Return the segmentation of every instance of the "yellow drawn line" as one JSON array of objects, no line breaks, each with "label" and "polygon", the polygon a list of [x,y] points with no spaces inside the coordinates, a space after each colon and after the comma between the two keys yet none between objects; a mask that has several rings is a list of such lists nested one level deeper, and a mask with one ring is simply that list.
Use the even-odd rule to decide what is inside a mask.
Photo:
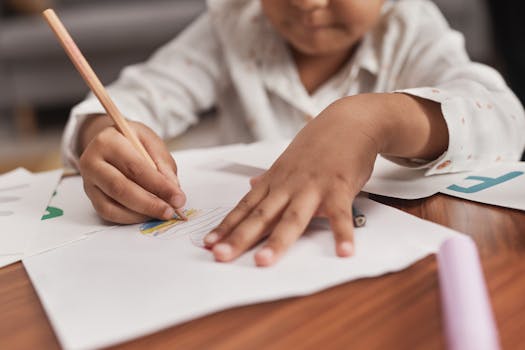
[{"label": "yellow drawn line", "polygon": [[[154,227],[145,230],[141,230],[142,235],[143,234],[147,234],[156,233],[154,232],[162,233],[166,231],[168,229],[172,227],[185,222],[185,221],[178,219],[172,219],[164,222]],[[198,210],[194,209],[188,209],[184,211],[184,213],[188,218],[188,219],[198,213]]]}]

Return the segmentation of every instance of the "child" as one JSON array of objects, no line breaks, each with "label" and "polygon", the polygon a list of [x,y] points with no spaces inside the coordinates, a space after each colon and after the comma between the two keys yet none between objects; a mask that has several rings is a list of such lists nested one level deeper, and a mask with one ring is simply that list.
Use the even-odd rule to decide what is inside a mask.
[{"label": "child", "polygon": [[380,154],[406,166],[428,168],[427,175],[473,169],[493,162],[518,160],[525,144],[525,118],[523,108],[497,72],[490,68],[470,61],[464,49],[462,36],[450,29],[435,5],[426,0],[383,1],[378,0],[208,0],[208,10],[176,39],[161,49],[146,63],[126,68],[119,80],[110,87],[110,92],[158,166],[159,171],[152,170],[121,134],[116,131],[96,100],[90,97],[74,109],[65,133],[64,151],[68,161],[78,167],[84,179],[85,189],[98,213],[107,220],[122,223],[135,223],[151,218],[169,219],[185,202],[185,195],[178,184],[176,165],[161,139],[180,134],[198,121],[197,114],[218,105],[221,136],[224,143],[294,137],[293,142],[269,170],[252,183],[252,189],[223,222],[204,239],[218,261],[231,261],[269,234],[262,248],[255,255],[256,265],[263,266],[273,265],[302,233],[314,215],[323,215],[329,219],[335,237],[337,254],[342,257],[354,254],[351,206],[353,199],[370,176],[376,156]]}]

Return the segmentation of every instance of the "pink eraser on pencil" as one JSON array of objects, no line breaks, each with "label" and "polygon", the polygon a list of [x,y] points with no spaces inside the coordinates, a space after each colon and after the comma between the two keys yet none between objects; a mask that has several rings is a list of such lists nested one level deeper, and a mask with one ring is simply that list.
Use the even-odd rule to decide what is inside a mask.
[{"label": "pink eraser on pencil", "polygon": [[453,350],[491,350],[500,349],[497,327],[494,319],[488,294],[486,287],[476,246],[472,239],[466,236],[458,236],[447,240],[442,244],[437,255],[439,280],[444,326],[446,334],[448,349]]}]

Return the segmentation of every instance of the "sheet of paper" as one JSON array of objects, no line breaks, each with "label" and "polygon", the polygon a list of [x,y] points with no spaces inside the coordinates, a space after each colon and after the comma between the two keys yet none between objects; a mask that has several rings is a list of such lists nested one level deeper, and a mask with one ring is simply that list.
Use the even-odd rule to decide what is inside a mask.
[{"label": "sheet of paper", "polygon": [[425,176],[426,169],[412,169],[398,165],[384,158],[379,156],[376,160],[373,173],[369,181],[365,185],[362,190],[366,192],[389,197],[411,200],[429,197],[437,193],[442,189],[460,179],[466,176],[465,173],[459,173]]},{"label": "sheet of paper", "polygon": [[[93,233],[116,226],[103,221],[96,213],[83,189],[81,176],[76,176],[63,179],[58,186],[45,210],[39,215],[43,218],[40,223],[34,223],[33,228],[27,230],[25,238],[26,244],[23,253],[4,255],[0,252],[0,267],[6,266],[27,257],[53,249],[84,238]],[[243,148],[245,144],[239,144],[204,150],[190,150],[175,155],[178,161],[179,155],[184,163],[192,164],[193,154],[198,155],[205,151],[209,160],[214,160],[217,165],[222,155]],[[17,179],[21,181],[31,182],[32,175],[29,171],[20,168],[13,172],[5,175],[5,179]],[[8,189],[21,189],[21,187],[15,186]],[[233,166],[233,170],[240,166]],[[244,186],[242,190],[248,190]],[[194,201],[199,199],[195,197]]]},{"label": "sheet of paper", "polygon": [[521,210],[525,210],[525,162],[516,162],[514,163],[501,163],[489,169],[481,171],[476,171],[463,176],[456,181],[451,183],[446,189],[439,191],[445,194],[478,202]]},{"label": "sheet of paper", "polygon": [[24,169],[18,169],[0,176],[0,228],[0,255],[18,255],[24,253],[30,233],[35,230],[56,186],[62,174],[62,170],[58,170],[36,174],[32,174]]},{"label": "sheet of paper", "polygon": [[[464,178],[466,174],[452,174],[429,176],[425,176],[425,169],[412,169],[398,165],[381,157],[377,157],[372,176],[362,190],[369,193],[391,197],[405,199],[416,199],[429,197],[437,193],[442,189],[460,179]],[[265,142],[255,143],[236,150],[227,154],[224,158],[230,161],[260,169],[269,169],[273,163],[286,148],[290,141],[284,140],[279,142]]]},{"label": "sheet of paper", "polygon": [[23,254],[19,254],[15,255],[4,255],[0,256],[0,267],[3,267],[8,266],[21,260],[22,260],[23,256]]},{"label": "sheet of paper", "polygon": [[106,230],[114,225],[103,221],[97,214],[83,189],[82,180],[83,179],[79,176],[65,178],[61,181],[43,214],[42,220],[32,234],[25,251],[25,255],[28,256],[61,246],[68,243],[84,238],[89,234],[102,230]]},{"label": "sheet of paper", "polygon": [[140,225],[124,226],[92,235],[88,238],[45,253],[24,259],[26,268],[62,345],[68,349],[86,349],[108,346],[160,330],[164,328],[230,307],[314,293],[323,289],[358,278],[377,276],[404,268],[425,256],[436,251],[443,240],[457,233],[453,231],[367,199],[359,198],[355,204],[367,215],[368,221],[366,227],[356,230],[356,256],[347,260],[335,256],[333,238],[326,221],[314,219],[308,231],[276,266],[263,269],[253,266],[253,249],[231,264],[214,263],[211,253],[199,246],[203,233],[218,222],[249,188],[248,179],[245,169],[234,164],[224,164],[223,154],[203,151],[193,153],[177,154],[181,178],[189,199],[187,210],[200,210],[200,215],[186,223],[177,224],[155,235],[157,225],[144,226]]}]

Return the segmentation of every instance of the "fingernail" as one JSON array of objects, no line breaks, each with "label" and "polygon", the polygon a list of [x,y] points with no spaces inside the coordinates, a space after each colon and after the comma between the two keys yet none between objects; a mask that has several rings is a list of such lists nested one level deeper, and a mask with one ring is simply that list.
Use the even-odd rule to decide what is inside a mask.
[{"label": "fingernail", "polygon": [[352,243],[348,242],[343,242],[339,245],[340,255],[343,256],[352,256],[354,253],[354,246]]},{"label": "fingernail", "polygon": [[224,243],[220,243],[213,247],[213,252],[217,260],[223,261],[227,260],[231,257],[232,251],[232,247],[228,244]]},{"label": "fingernail", "polygon": [[182,194],[176,194],[172,199],[170,202],[174,207],[179,208],[185,205],[185,196]]},{"label": "fingernail", "polygon": [[218,241],[219,237],[220,236],[216,233],[214,232],[210,232],[204,239],[204,243],[208,245],[212,245]]},{"label": "fingernail", "polygon": [[164,211],[163,218],[168,220],[173,218],[174,217],[176,213],[174,208],[169,207]]},{"label": "fingernail", "polygon": [[258,258],[258,263],[264,265],[272,264],[271,263],[273,259],[274,255],[273,249],[266,247],[257,252],[256,255],[257,260]]}]

